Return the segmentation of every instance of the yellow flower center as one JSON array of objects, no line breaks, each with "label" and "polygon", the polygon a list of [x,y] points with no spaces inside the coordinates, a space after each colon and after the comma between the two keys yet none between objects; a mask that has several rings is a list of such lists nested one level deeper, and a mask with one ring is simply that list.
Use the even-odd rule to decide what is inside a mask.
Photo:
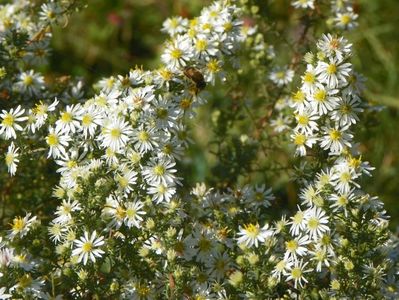
[{"label": "yellow flower center", "polygon": [[55,146],[59,144],[59,139],[57,135],[53,133],[52,133],[48,135],[46,141],[49,146]]},{"label": "yellow flower center", "polygon": [[293,268],[291,272],[292,277],[295,279],[300,279],[302,276],[302,270],[300,268],[296,267],[297,268]]},{"label": "yellow flower center", "polygon": [[113,128],[110,132],[111,137],[114,138],[120,138],[121,134],[121,130],[118,128]]},{"label": "yellow flower center", "polygon": [[149,133],[145,131],[140,131],[138,135],[138,139],[142,142],[148,141],[150,137]]},{"label": "yellow flower center", "polygon": [[90,252],[93,248],[93,243],[88,241],[89,242],[85,242],[82,246],[82,251],[86,253]]},{"label": "yellow flower center", "polygon": [[305,81],[303,82],[310,83],[314,83],[315,81],[315,77],[313,73],[307,72],[306,72],[303,79]]},{"label": "yellow flower center", "polygon": [[207,64],[207,68],[210,73],[216,73],[220,71],[220,66],[218,60],[214,59],[211,59]]},{"label": "yellow flower center", "polygon": [[340,139],[342,135],[340,131],[336,129],[332,129],[334,130],[331,130],[329,134],[331,139],[331,140],[336,141]]},{"label": "yellow flower center", "polygon": [[156,165],[153,169],[154,174],[158,176],[161,176],[165,174],[165,167],[162,165]]},{"label": "yellow flower center", "polygon": [[195,44],[197,51],[203,51],[207,49],[207,45],[208,45],[207,41],[203,39],[199,39],[198,41],[197,39],[196,46]]},{"label": "yellow flower center", "polygon": [[14,159],[14,154],[12,153],[8,153],[7,155],[6,153],[5,159],[6,165],[9,166],[13,163]]},{"label": "yellow flower center", "polygon": [[328,64],[327,70],[326,70],[329,75],[335,74],[337,71],[337,66],[334,64],[330,64],[329,66]]},{"label": "yellow flower center", "polygon": [[301,146],[305,144],[306,140],[306,136],[303,134],[297,134],[294,139],[295,146],[296,145]]},{"label": "yellow flower center", "polygon": [[77,166],[77,162],[74,160],[69,160],[67,163],[67,168],[71,169]]},{"label": "yellow flower center", "polygon": [[3,125],[7,127],[11,127],[14,123],[14,116],[11,114],[7,113],[4,118],[2,122]]},{"label": "yellow flower center", "polygon": [[14,218],[12,226],[12,230],[15,231],[19,232],[23,230],[25,226],[25,224],[26,224],[24,219],[20,217],[15,217],[17,218]]},{"label": "yellow flower center", "polygon": [[308,220],[308,224],[307,224],[310,229],[315,229],[319,226],[320,222],[319,221],[316,217],[313,217]]},{"label": "yellow flower center", "polygon": [[302,103],[305,99],[305,95],[303,91],[302,90],[298,90],[297,92],[293,94],[293,100],[298,103]]},{"label": "yellow flower center", "polygon": [[256,225],[249,223],[251,224],[248,224],[244,225],[244,229],[247,231],[247,235],[253,238],[257,237],[259,234],[260,230],[258,225]]},{"label": "yellow flower center", "polygon": [[23,79],[23,83],[27,86],[29,86],[33,84],[33,77],[29,75],[28,75]]},{"label": "yellow flower center", "polygon": [[174,59],[178,59],[182,57],[182,51],[179,49],[176,48],[174,49],[170,52],[171,57]]},{"label": "yellow flower center", "polygon": [[319,90],[321,89],[317,90],[314,94],[314,98],[316,101],[323,102],[326,100],[326,95],[327,95],[325,90]]},{"label": "yellow flower center", "polygon": [[343,15],[342,15],[340,19],[342,24],[344,25],[348,25],[350,23],[351,19],[350,15],[345,14]]},{"label": "yellow flower center", "polygon": [[134,218],[137,214],[137,210],[133,208],[128,208],[126,211],[126,216],[130,219]]},{"label": "yellow flower center", "polygon": [[93,119],[91,115],[87,114],[83,116],[82,121],[83,126],[87,127],[91,124],[92,124]]},{"label": "yellow flower center", "polygon": [[296,240],[292,240],[285,242],[286,247],[288,251],[293,252],[298,249],[298,244]]},{"label": "yellow flower center", "polygon": [[307,125],[309,122],[309,117],[306,115],[299,115],[298,118],[298,123],[302,125]]}]

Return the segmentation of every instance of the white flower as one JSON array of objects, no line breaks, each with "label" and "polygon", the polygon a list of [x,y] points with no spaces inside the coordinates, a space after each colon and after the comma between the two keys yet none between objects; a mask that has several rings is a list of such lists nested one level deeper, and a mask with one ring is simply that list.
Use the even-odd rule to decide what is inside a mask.
[{"label": "white flower", "polygon": [[8,168],[8,172],[9,172],[11,176],[14,176],[17,169],[17,164],[19,161],[19,159],[17,157],[19,156],[18,152],[19,148],[15,148],[15,146],[13,142],[11,142],[10,147],[9,145],[7,153],[5,156],[5,161]]},{"label": "white flower", "polygon": [[347,11],[340,13],[339,11],[334,19],[335,23],[338,28],[344,28],[351,29],[357,26],[357,24],[356,20],[358,17],[358,15],[354,13],[352,8],[350,7],[346,7],[346,9]]},{"label": "white flower", "polygon": [[306,155],[306,146],[310,148],[312,148],[313,145],[317,143],[317,137],[308,133],[304,134],[306,133],[295,132],[294,134],[290,136],[292,140],[293,140],[296,147],[295,155],[304,156]]},{"label": "white flower", "polygon": [[286,268],[286,271],[284,271],[284,276],[287,276],[286,281],[294,280],[294,287],[297,288],[299,283],[299,287],[303,287],[303,282],[307,283],[308,282],[304,276],[304,273],[307,273],[313,271],[310,269],[305,269],[308,263],[308,262],[304,263],[303,260],[297,261],[299,260],[295,260],[293,263],[289,262]]},{"label": "white flower", "polygon": [[93,231],[90,237],[87,231],[85,231],[84,236],[79,239],[74,240],[75,248],[72,252],[72,255],[75,256],[79,255],[78,262],[79,263],[83,261],[83,264],[86,265],[89,258],[92,262],[96,262],[96,257],[101,257],[105,252],[97,247],[104,245],[104,237],[100,236],[96,238],[97,234],[96,231]]},{"label": "white flower", "polygon": [[297,125],[294,130],[297,132],[303,133],[307,133],[311,134],[318,131],[318,125],[316,121],[320,118],[319,114],[316,112],[312,110],[308,109],[301,112],[295,115],[295,117],[297,121]]},{"label": "white flower", "polygon": [[133,132],[129,124],[120,118],[114,118],[105,122],[102,132],[98,139],[102,142],[101,145],[105,148],[110,147],[113,151],[117,151],[123,149],[128,141],[129,141],[129,137]]},{"label": "white flower", "polygon": [[2,110],[0,117],[2,120],[0,124],[0,137],[4,132],[6,140],[11,138],[16,139],[16,130],[21,131],[24,129],[16,122],[19,122],[27,120],[27,116],[21,116],[23,115],[25,110],[20,108],[22,107],[19,104],[16,109],[12,108],[8,113],[6,110]]},{"label": "white flower", "polygon": [[174,184],[154,183],[150,183],[150,187],[148,187],[147,191],[149,195],[152,195],[152,200],[156,203],[166,202],[170,202],[172,198],[175,194],[176,192],[176,188]]},{"label": "white flower", "polygon": [[347,79],[350,75],[352,68],[350,63],[343,63],[333,57],[328,63],[324,62],[319,62],[315,70],[318,75],[317,78],[321,83],[325,83],[329,88],[336,88],[345,85],[348,81]]},{"label": "white flower", "polygon": [[56,122],[56,130],[67,134],[70,132],[75,133],[76,130],[80,128],[80,124],[78,120],[77,120],[82,113],[82,109],[80,105],[78,104],[79,105],[75,105],[67,106],[65,111],[64,111],[60,113],[60,117]]},{"label": "white flower", "polygon": [[177,180],[174,174],[178,171],[173,167],[176,165],[175,161],[167,157],[162,157],[160,158],[152,158],[147,166],[143,168],[142,174],[144,178],[149,185],[158,185],[162,183],[163,185],[174,184]]},{"label": "white flower", "polygon": [[188,61],[192,56],[192,45],[188,37],[184,35],[179,35],[169,43],[161,57],[162,60],[169,69],[175,70],[182,67],[186,66]]},{"label": "white flower", "polygon": [[273,229],[269,229],[269,225],[265,224],[261,229],[259,225],[260,224],[256,224],[248,223],[249,224],[244,224],[243,227],[239,226],[239,230],[238,235],[241,236],[237,238],[237,242],[240,244],[244,244],[248,247],[251,248],[254,244],[256,248],[257,246],[258,248],[259,242],[263,243],[267,238],[271,237],[274,233]]},{"label": "white flower", "polygon": [[65,156],[66,152],[65,147],[67,147],[71,138],[67,135],[56,128],[57,129],[55,129],[51,127],[49,129],[49,133],[46,137],[46,142],[49,146],[50,147],[48,155],[48,157],[52,156],[53,158],[57,158],[61,156],[61,154]]},{"label": "white flower", "polygon": [[35,117],[35,129],[39,129],[42,125],[43,126],[48,117],[48,112],[50,112],[54,111],[59,103],[59,102],[55,97],[55,100],[49,105],[41,101],[32,109],[32,111]]},{"label": "white flower", "polygon": [[295,259],[296,260],[297,259],[297,255],[302,256],[303,256],[308,253],[308,248],[304,247],[307,245],[311,242],[308,237],[309,236],[305,235],[303,236],[297,237],[291,240],[285,242],[285,246],[286,250],[284,257],[285,260]]},{"label": "white flower", "polygon": [[344,147],[351,147],[351,142],[353,135],[347,132],[348,125],[340,129],[338,125],[333,126],[335,127],[322,127],[324,136],[320,138],[320,146],[326,150],[330,150],[330,154],[339,154],[343,151]]},{"label": "white flower", "polygon": [[12,223],[11,225],[12,227],[10,231],[9,230],[8,238],[12,239],[17,235],[22,238],[24,236],[28,233],[32,226],[35,222],[37,218],[36,216],[35,216],[31,218],[30,219],[31,213],[27,213],[25,217],[23,218],[19,217],[19,216],[14,218]]},{"label": "white flower", "polygon": [[339,61],[343,61],[344,57],[351,53],[351,44],[348,44],[348,41],[342,37],[337,37],[330,34],[324,34],[321,39],[317,42],[317,46],[320,50],[322,52],[328,56],[328,57],[332,57],[336,56]]},{"label": "white flower", "polygon": [[307,211],[305,215],[306,227],[306,231],[309,235],[310,239],[317,240],[330,230],[330,229],[327,225],[325,225],[329,223],[328,216],[327,217],[325,211],[318,207],[313,207],[312,209],[308,210]]},{"label": "white flower", "polygon": [[141,229],[141,225],[140,225],[143,220],[142,214],[143,216],[147,213],[141,209],[144,207],[144,203],[138,200],[137,200],[133,202],[127,202],[125,205],[125,217],[124,222],[126,226],[130,228],[134,226]]},{"label": "white flower", "polygon": [[312,65],[308,63],[306,71],[303,76],[301,76],[302,81],[302,85],[301,90],[307,94],[312,94],[314,91],[316,87],[317,82],[316,77],[316,71]]},{"label": "white flower", "polygon": [[62,204],[61,205],[57,207],[55,214],[57,216],[53,221],[54,223],[65,224],[69,223],[72,219],[72,212],[80,211],[81,207],[78,201],[74,200],[75,201],[69,200],[63,200]]},{"label": "white flower", "polygon": [[305,9],[307,8],[314,9],[314,0],[297,0],[293,2],[292,1],[292,5],[296,8],[301,8]]},{"label": "white flower", "polygon": [[291,221],[287,224],[290,224],[291,225],[290,229],[290,233],[295,236],[298,236],[302,230],[303,231],[306,227],[305,215],[304,211],[301,210],[299,206],[298,205],[298,210],[293,217],[290,217]]},{"label": "white flower", "polygon": [[39,92],[42,87],[44,87],[44,77],[38,74],[34,73],[33,69],[26,72],[22,72],[18,77],[19,81],[15,84],[15,88],[20,92],[29,94],[29,96],[35,96],[39,95]]},{"label": "white flower", "polygon": [[175,17],[169,18],[164,21],[162,31],[167,33],[172,37],[178,34],[182,33],[187,30],[188,22],[188,20],[179,16]]},{"label": "white flower", "polygon": [[351,126],[349,125],[356,124],[359,120],[357,113],[364,111],[360,106],[361,102],[358,96],[347,94],[349,93],[344,93],[340,102],[337,108],[331,114],[331,119],[337,122],[340,127]]},{"label": "white flower", "polygon": [[322,85],[318,85],[318,86],[314,91],[310,98],[311,102],[310,103],[314,111],[319,113],[321,115],[327,114],[327,112],[331,111],[336,108],[340,100],[340,99],[337,95],[339,91],[338,89],[334,89],[326,88]]},{"label": "white flower", "polygon": [[290,83],[293,79],[295,72],[291,69],[286,68],[288,67],[276,67],[269,75],[269,79],[273,81],[277,86],[281,87],[286,85]]},{"label": "white flower", "polygon": [[153,150],[155,148],[154,147],[158,146],[158,137],[156,133],[155,128],[147,128],[142,124],[141,126],[134,131],[132,139],[133,139],[134,143],[134,148],[141,153],[145,153]]}]

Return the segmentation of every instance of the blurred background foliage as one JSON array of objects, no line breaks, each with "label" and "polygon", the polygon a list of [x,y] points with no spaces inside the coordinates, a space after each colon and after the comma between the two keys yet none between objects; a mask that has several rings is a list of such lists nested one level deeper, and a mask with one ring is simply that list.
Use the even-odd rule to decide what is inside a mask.
[{"label": "blurred background foliage", "polygon": [[[210,186],[224,187],[238,183],[255,182],[260,184],[273,182],[273,187],[278,197],[276,213],[288,210],[296,210],[297,188],[289,178],[293,175],[285,170],[294,164],[291,150],[272,147],[275,139],[285,139],[271,134],[271,130],[264,127],[263,121],[270,117],[262,101],[265,96],[270,103],[277,100],[281,91],[272,91],[259,97],[259,91],[264,78],[258,78],[251,68],[250,59],[244,55],[242,59],[242,73],[228,78],[235,84],[228,90],[220,84],[207,89],[208,104],[199,109],[197,117],[191,126],[194,142],[180,167],[185,181],[192,186],[199,181],[205,181]],[[55,29],[50,63],[42,68],[49,78],[70,75],[82,77],[89,86],[103,77],[127,73],[130,67],[141,66],[145,69],[153,69],[160,65],[159,57],[166,34],[161,33],[162,22],[168,17],[175,15],[191,18],[210,1],[188,0],[116,0],[112,1],[90,0],[87,8],[73,16]],[[376,167],[372,178],[365,179],[364,190],[380,197],[385,203],[388,214],[392,216],[392,230],[399,226],[399,210],[396,199],[399,194],[399,140],[397,136],[399,129],[399,31],[399,0],[359,0],[354,3],[359,16],[359,27],[347,35],[354,45],[353,61],[356,70],[368,77],[366,99],[376,104],[385,106],[383,110],[374,116],[366,116],[364,120],[365,128],[357,133],[357,139],[362,144],[363,158]],[[276,46],[277,56],[285,59],[300,50],[308,50],[313,41],[311,38],[298,49],[294,41],[298,39],[303,21],[300,14],[291,7],[288,0],[249,0],[250,5],[259,6],[259,14],[264,20],[265,38]],[[24,208],[24,198],[39,199],[43,197],[50,198],[51,188],[56,182],[56,176],[37,177],[22,160],[17,175],[13,180],[1,178],[3,211],[7,215],[5,206],[15,200]],[[54,175],[54,165],[40,159],[37,168]],[[319,20],[314,33],[316,38],[329,29],[324,20]],[[254,147],[250,140],[263,139],[262,147]],[[295,86],[303,69],[298,66],[296,77]],[[246,94],[240,89],[240,85],[253,92]],[[246,106],[247,99],[254,99],[250,107]],[[19,199],[7,199],[7,195],[14,195]],[[262,108],[257,115],[251,114],[258,108]],[[265,72],[270,71],[266,63]],[[270,34],[275,28],[278,33]],[[292,46],[287,49],[286,43]]]}]

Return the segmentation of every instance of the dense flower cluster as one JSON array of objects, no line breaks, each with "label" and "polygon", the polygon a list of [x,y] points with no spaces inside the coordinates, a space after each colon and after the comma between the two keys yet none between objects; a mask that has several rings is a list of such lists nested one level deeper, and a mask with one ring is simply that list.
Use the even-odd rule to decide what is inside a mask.
[{"label": "dense flower cluster", "polygon": [[[225,187],[222,191],[207,187],[204,183],[188,189],[177,168],[191,140],[188,134],[187,120],[195,116],[195,108],[206,102],[201,90],[217,81],[226,82],[228,67],[239,67],[238,54],[240,47],[247,46],[256,62],[273,59],[277,55],[272,45],[267,45],[254,26],[243,25],[241,8],[232,1],[216,1],[191,20],[180,17],[168,18],[161,29],[169,35],[161,56],[162,66],[153,72],[134,67],[127,75],[104,78],[95,85],[99,93],[87,98],[81,81],[70,81],[55,91],[33,67],[44,63],[49,52],[50,27],[78,6],[79,1],[50,1],[37,7],[28,0],[0,7],[0,41],[4,66],[0,70],[0,88],[4,97],[15,97],[17,105],[2,109],[0,115],[0,138],[7,143],[4,159],[10,175],[15,176],[21,159],[36,151],[55,163],[60,179],[52,194],[59,202],[54,214],[44,217],[27,214],[13,218],[9,229],[0,232],[0,300],[14,297],[48,299],[77,298],[168,299],[262,299],[291,297],[352,298],[360,297],[395,298],[399,289],[397,266],[399,256],[397,240],[387,230],[388,219],[378,198],[370,196],[361,189],[360,180],[363,174],[369,175],[373,168],[361,159],[351,128],[360,122],[359,114],[367,107],[361,100],[362,82],[349,61],[352,47],[345,38],[326,33],[317,43],[318,52],[305,54],[307,64],[300,88],[290,97],[283,93],[295,79],[294,64],[270,68],[266,77],[280,92],[273,106],[279,118],[270,120],[270,124],[278,134],[290,130],[291,120],[296,120],[291,136],[296,148],[295,153],[303,162],[311,152],[318,161],[317,167],[301,177],[298,210],[292,217],[284,216],[273,223],[271,209],[276,198],[266,184]],[[352,28],[357,16],[352,11],[348,1],[331,1],[337,27]],[[293,1],[294,8],[316,9],[317,1]],[[30,142],[38,146],[34,151],[25,145]],[[294,110],[294,117],[290,115],[289,106]]]}]

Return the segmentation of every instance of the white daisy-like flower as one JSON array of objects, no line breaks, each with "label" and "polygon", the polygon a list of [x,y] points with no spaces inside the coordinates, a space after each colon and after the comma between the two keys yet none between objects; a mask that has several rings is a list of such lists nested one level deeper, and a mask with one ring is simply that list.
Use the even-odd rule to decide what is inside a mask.
[{"label": "white daisy-like flower", "polygon": [[313,135],[314,134],[310,135],[311,134],[307,133],[296,132],[290,136],[294,143],[296,147],[295,155],[304,156],[306,155],[306,147],[311,148],[315,144],[316,144],[318,140],[317,136]]},{"label": "white daisy-like flower", "polygon": [[345,147],[351,147],[351,141],[354,136],[347,131],[349,126],[348,125],[341,128],[337,125],[333,127],[323,127],[323,135],[320,139],[320,146],[326,150],[330,150],[330,154],[340,154]]},{"label": "white daisy-like flower", "polygon": [[297,0],[293,2],[292,1],[292,5],[296,8],[300,8],[305,9],[309,8],[310,9],[314,9],[314,0]]},{"label": "white daisy-like flower", "polygon": [[134,147],[137,151],[141,153],[145,153],[151,151],[156,147],[158,146],[158,136],[155,130],[155,128],[147,128],[142,124],[135,130],[134,131],[132,138],[134,143]]},{"label": "white daisy-like flower", "polygon": [[313,207],[313,208],[306,211],[305,217],[306,227],[306,231],[310,238],[314,240],[317,240],[330,230],[329,226],[327,225],[329,221],[328,216],[326,216],[326,212],[319,207]]},{"label": "white daisy-like flower", "polygon": [[98,138],[101,143],[102,147],[106,148],[110,147],[113,151],[117,151],[123,149],[128,141],[130,136],[133,132],[129,124],[120,118],[115,118],[110,120],[106,120],[103,128],[102,133]]},{"label": "white daisy-like flower", "polygon": [[349,63],[341,62],[335,58],[332,58],[328,63],[319,61],[315,70],[317,74],[317,78],[321,83],[325,83],[329,88],[333,89],[343,85],[347,84],[350,74],[352,70],[352,65]]},{"label": "white daisy-like flower", "polygon": [[155,184],[150,184],[150,187],[148,187],[147,191],[149,195],[152,195],[152,200],[156,203],[166,202],[170,202],[176,192],[176,189],[175,184],[153,183]]},{"label": "white daisy-like flower", "polygon": [[307,133],[311,134],[317,132],[318,130],[318,123],[316,122],[320,117],[320,115],[316,112],[310,109],[308,109],[301,112],[298,112],[295,116],[295,117],[297,121],[297,125],[294,130],[297,132],[303,133]]},{"label": "white daisy-like flower", "polygon": [[75,133],[76,130],[80,128],[80,124],[78,120],[79,117],[82,113],[82,109],[80,105],[79,104],[77,105],[71,105],[66,107],[65,111],[64,111],[60,113],[60,117],[56,122],[56,130],[61,131],[59,132],[64,132],[67,134],[70,132]]},{"label": "white daisy-like flower", "polygon": [[5,155],[5,161],[9,172],[11,176],[14,176],[16,172],[17,168],[17,164],[19,161],[18,157],[19,155],[18,151],[19,149],[18,147],[17,149],[12,141],[11,143],[6,154]]},{"label": "white daisy-like flower", "polygon": [[167,185],[176,183],[178,178],[173,174],[178,171],[174,168],[177,162],[168,157],[162,157],[160,158],[152,158],[147,166],[143,168],[142,175],[146,181],[150,185],[157,185],[161,184]]},{"label": "white daisy-like flower", "polygon": [[321,39],[317,42],[317,46],[321,52],[325,54],[329,57],[337,57],[339,61],[342,61],[344,57],[345,56],[351,53],[351,44],[348,44],[348,41],[342,37],[332,36],[334,35],[328,34],[324,34]]},{"label": "white daisy-like flower", "polygon": [[350,7],[346,7],[346,11],[342,12],[338,12],[335,18],[334,19],[335,25],[339,28],[352,29],[358,25],[359,24],[355,21],[358,17],[359,16],[355,13],[354,13],[352,8]]},{"label": "white daisy-like flower", "polygon": [[293,79],[295,73],[294,70],[290,69],[286,67],[276,67],[269,75],[269,79],[274,82],[277,86],[281,87],[286,85],[290,83]]},{"label": "white daisy-like flower", "polygon": [[84,262],[82,264],[86,265],[89,258],[93,263],[96,262],[96,258],[101,257],[105,252],[98,248],[105,244],[104,237],[101,236],[97,237],[96,231],[93,231],[89,239],[89,234],[86,230],[83,236],[79,239],[74,240],[75,248],[72,252],[72,256],[79,256],[78,263]]},{"label": "white daisy-like flower", "polygon": [[164,52],[161,56],[162,61],[164,62],[167,67],[173,70],[177,70],[178,68],[185,67],[188,61],[192,55],[192,45],[189,38],[185,35],[179,35],[168,44]]},{"label": "white daisy-like flower", "polygon": [[296,260],[298,255],[303,256],[307,254],[309,250],[306,246],[307,245],[311,242],[311,241],[307,235],[303,235],[305,236],[300,236],[293,239],[285,242],[285,246],[286,250],[284,255],[284,259],[288,261],[288,260],[292,259]]},{"label": "white daisy-like flower", "polygon": [[34,106],[36,107],[32,109],[35,119],[35,130],[38,129],[44,125],[48,117],[48,113],[54,111],[59,103],[59,102],[56,97],[55,100],[49,105],[41,101]]},{"label": "white daisy-like flower", "polygon": [[61,156],[62,153],[65,157],[66,153],[65,146],[66,148],[69,144],[70,139],[71,140],[70,136],[61,131],[60,132],[60,128],[56,128],[50,127],[49,129],[49,133],[46,137],[46,142],[50,148],[49,150],[48,157],[52,156],[53,158],[57,158]]},{"label": "white daisy-like flower", "polygon": [[308,282],[306,278],[305,279],[304,274],[312,271],[312,269],[305,269],[308,263],[308,262],[304,263],[302,259],[299,261],[300,260],[296,260],[293,262],[289,262],[284,272],[284,276],[287,276],[286,281],[290,281],[293,280],[294,282],[294,287],[297,288],[299,283],[299,287],[303,287],[304,283]]},{"label": "white daisy-like flower", "polygon": [[337,95],[339,91],[338,89],[331,89],[327,87],[327,88],[322,85],[318,85],[318,86],[314,91],[310,98],[311,102],[310,103],[313,110],[321,115],[327,114],[330,110],[331,111],[337,107],[340,100],[340,99]]},{"label": "white daisy-like flower", "polygon": [[317,82],[316,71],[313,65],[309,64],[308,63],[307,68],[303,76],[301,76],[302,81],[302,85],[301,90],[307,94],[307,95],[312,94],[317,86]]},{"label": "white daisy-like flower", "polygon": [[62,205],[58,206],[55,212],[56,217],[53,221],[54,223],[65,224],[69,223],[72,219],[72,213],[81,210],[81,206],[77,200],[73,200],[73,201],[69,199],[70,200],[63,200]]},{"label": "white daisy-like flower", "polygon": [[165,32],[171,36],[172,37],[178,34],[182,33],[187,30],[188,22],[188,20],[179,16],[175,17],[169,18],[164,21],[163,26],[161,31]]},{"label": "white daisy-like flower", "polygon": [[29,119],[25,116],[23,116],[23,115],[25,111],[24,108],[23,110],[19,104],[16,109],[12,108],[8,113],[6,110],[2,110],[2,112],[0,115],[1,120],[0,127],[0,136],[4,133],[6,139],[12,139],[10,138],[16,139],[16,129],[17,131],[21,131],[24,129],[16,122],[21,122],[26,120]]},{"label": "white daisy-like flower", "polygon": [[85,138],[91,137],[89,138],[91,138],[95,136],[96,132],[96,130],[101,123],[102,119],[102,117],[101,110],[97,107],[95,105],[91,105],[91,106],[85,109],[77,118],[80,122],[80,123],[79,127],[83,130],[83,134]]},{"label": "white daisy-like flower", "polygon": [[360,106],[361,102],[358,96],[354,95],[351,95],[347,93],[343,93],[342,98],[337,108],[331,114],[331,119],[337,122],[340,127],[351,126],[349,125],[356,124],[359,120],[357,113],[364,111]]},{"label": "white daisy-like flower", "polygon": [[137,200],[133,202],[129,202],[125,203],[125,217],[124,222],[126,226],[130,228],[134,226],[135,227],[140,228],[141,226],[141,222],[143,221],[143,217],[146,213],[142,208],[144,207],[144,203],[138,200]]},{"label": "white daisy-like flower", "polygon": [[30,70],[26,72],[22,72],[18,77],[19,81],[15,83],[15,87],[19,92],[28,94],[31,96],[38,95],[40,91],[40,89],[44,87],[44,78],[43,76],[39,74],[34,72],[33,70]]},{"label": "white daisy-like flower", "polygon": [[12,226],[11,230],[9,230],[8,238],[12,239],[16,236],[18,236],[22,238],[24,236],[28,233],[32,226],[35,222],[37,218],[36,216],[35,216],[31,218],[30,219],[31,213],[27,213],[25,217],[24,218],[20,217],[19,216],[14,218],[11,225]]},{"label": "white daisy-like flower", "polygon": [[267,238],[271,237],[274,233],[275,232],[271,229],[270,229],[268,224],[265,224],[261,229],[259,225],[260,224],[256,224],[248,223],[249,224],[244,224],[243,227],[239,226],[239,229],[237,241],[239,244],[243,244],[250,248],[253,246],[258,247],[259,243],[264,243]]}]

